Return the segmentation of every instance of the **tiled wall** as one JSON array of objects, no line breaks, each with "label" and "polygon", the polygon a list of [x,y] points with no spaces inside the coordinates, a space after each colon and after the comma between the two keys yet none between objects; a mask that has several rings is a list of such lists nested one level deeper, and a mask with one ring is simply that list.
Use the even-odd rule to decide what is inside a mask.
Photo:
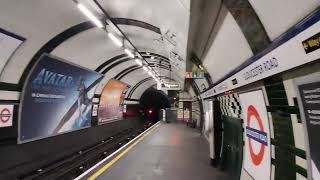
[{"label": "tiled wall", "polygon": [[[273,137],[271,137],[272,151],[272,158],[271,162],[274,167],[275,171],[273,172],[275,180],[286,180],[284,179],[292,180],[296,179],[296,172],[295,155],[298,149],[295,148],[293,130],[291,114],[296,114],[300,110],[295,106],[289,106],[286,93],[282,78],[278,76],[279,77],[272,77],[264,80],[265,88],[269,104],[267,107],[267,112],[271,115],[268,119],[272,119],[273,129]],[[301,174],[306,175],[304,171],[300,171]]]},{"label": "tiled wall", "polygon": [[[264,91],[266,103],[266,108],[268,112],[271,136],[271,151],[272,157],[271,161],[272,165],[271,180],[306,180],[308,175],[307,171],[306,150],[304,136],[304,131],[297,100],[298,93],[295,88],[294,79],[303,76],[316,72],[320,72],[320,62],[317,63],[309,64],[294,70],[289,71],[285,73],[267,78],[260,82],[236,89],[234,94],[222,95],[217,97],[220,103],[220,107],[223,115],[226,116],[240,118],[242,119],[240,102],[238,93],[258,88],[262,88]],[[246,180],[253,179],[244,171],[242,171],[241,179]]]},{"label": "tiled wall", "polygon": [[220,101],[220,106],[222,114],[226,116],[229,116],[242,119],[241,113],[241,109],[239,97],[237,93],[235,93],[233,94],[227,95],[218,97],[219,103]]}]

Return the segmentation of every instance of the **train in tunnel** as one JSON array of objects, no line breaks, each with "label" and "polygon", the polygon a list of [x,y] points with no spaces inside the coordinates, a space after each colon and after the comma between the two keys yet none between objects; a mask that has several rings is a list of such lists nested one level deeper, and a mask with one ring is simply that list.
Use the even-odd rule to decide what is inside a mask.
[{"label": "train in tunnel", "polygon": [[47,179],[90,179],[139,180],[162,179],[283,180],[320,180],[320,60],[320,4],[319,0],[165,0],[62,0],[48,1],[32,0],[26,1],[0,0],[0,179],[38,180]]}]

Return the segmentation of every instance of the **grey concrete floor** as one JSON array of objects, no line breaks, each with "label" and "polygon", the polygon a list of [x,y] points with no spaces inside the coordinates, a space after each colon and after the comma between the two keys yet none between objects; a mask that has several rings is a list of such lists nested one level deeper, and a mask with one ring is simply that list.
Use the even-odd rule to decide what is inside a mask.
[{"label": "grey concrete floor", "polygon": [[217,169],[209,165],[209,151],[207,142],[200,134],[196,129],[192,129],[181,123],[161,123],[161,125],[154,130],[118,161],[97,178],[100,180],[179,180],[223,180],[227,178]]}]

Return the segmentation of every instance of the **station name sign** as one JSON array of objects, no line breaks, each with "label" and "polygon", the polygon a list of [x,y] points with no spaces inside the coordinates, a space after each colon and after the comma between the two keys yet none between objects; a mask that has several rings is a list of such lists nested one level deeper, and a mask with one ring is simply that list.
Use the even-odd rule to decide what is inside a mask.
[{"label": "station name sign", "polygon": [[215,86],[204,92],[199,96],[203,99],[232,90],[237,88],[260,80],[268,77],[288,70],[319,59],[320,57],[320,31],[319,33],[320,25],[320,10],[318,10],[293,28],[274,42],[265,50],[261,53],[249,59],[251,63],[236,73]]}]

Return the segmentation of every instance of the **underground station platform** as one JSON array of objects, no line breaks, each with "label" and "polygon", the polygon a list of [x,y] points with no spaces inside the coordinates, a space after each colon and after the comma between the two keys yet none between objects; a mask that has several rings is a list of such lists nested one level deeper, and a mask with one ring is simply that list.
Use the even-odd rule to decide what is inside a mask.
[{"label": "underground station platform", "polygon": [[0,180],[209,180],[320,180],[320,0],[122,0],[19,0],[0,0]]},{"label": "underground station platform", "polygon": [[217,169],[210,166],[209,156],[208,158],[209,151],[206,140],[200,134],[198,130],[186,127],[185,123],[177,122],[167,123],[159,122],[147,130],[130,143],[120,149],[120,151],[109,158],[104,160],[93,167],[75,179],[77,180],[84,179],[94,180],[95,179],[102,180],[106,179],[119,180],[161,180],[165,179],[186,180],[192,180],[197,179],[201,180],[212,179],[227,179],[227,176]]}]

